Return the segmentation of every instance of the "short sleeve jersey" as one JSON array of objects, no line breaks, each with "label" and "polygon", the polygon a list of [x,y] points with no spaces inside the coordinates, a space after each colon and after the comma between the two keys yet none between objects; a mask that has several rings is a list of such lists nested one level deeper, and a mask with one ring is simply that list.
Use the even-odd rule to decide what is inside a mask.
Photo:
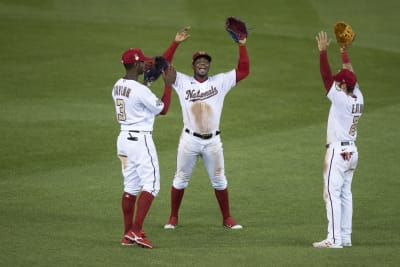
[{"label": "short sleeve jersey", "polygon": [[234,69],[228,72],[217,74],[218,75],[208,77],[207,81],[201,82],[197,81],[193,76],[189,76],[183,73],[177,72],[176,80],[173,86],[179,98],[182,110],[184,127],[196,132],[204,134],[207,133],[211,133],[219,130],[220,121],[224,99],[227,94],[236,84],[236,72]]},{"label": "short sleeve jersey", "polygon": [[349,96],[338,87],[334,81],[327,95],[327,96],[331,103],[328,120],[327,135],[327,144],[339,141],[356,141],[358,121],[362,114],[364,103],[363,96],[357,83],[354,89],[353,96]]},{"label": "short sleeve jersey", "polygon": [[117,119],[121,126],[121,130],[129,130],[152,131],[154,123],[155,116],[161,112],[164,106],[163,102],[155,96],[149,88],[137,81],[120,78],[115,84],[112,91],[112,96],[115,102],[115,104]]}]

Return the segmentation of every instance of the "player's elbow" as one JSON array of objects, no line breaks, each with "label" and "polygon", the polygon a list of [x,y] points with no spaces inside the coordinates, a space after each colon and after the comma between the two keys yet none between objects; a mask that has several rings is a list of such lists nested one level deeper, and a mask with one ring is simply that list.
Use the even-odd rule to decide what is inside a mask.
[{"label": "player's elbow", "polygon": [[236,82],[238,82],[242,80],[248,76],[250,72],[250,70],[246,70],[248,71],[238,72],[237,73],[236,78]]}]

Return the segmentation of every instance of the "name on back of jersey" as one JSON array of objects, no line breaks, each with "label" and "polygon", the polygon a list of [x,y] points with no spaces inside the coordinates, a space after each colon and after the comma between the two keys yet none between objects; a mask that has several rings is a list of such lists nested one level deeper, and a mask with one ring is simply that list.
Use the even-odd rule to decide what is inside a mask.
[{"label": "name on back of jersey", "polygon": [[353,104],[352,107],[352,114],[361,113],[363,112],[363,109],[364,105],[362,104]]},{"label": "name on back of jersey", "polygon": [[113,91],[114,96],[126,96],[124,97],[129,98],[130,92],[131,92],[131,88],[130,88],[126,86],[119,85],[115,85],[117,86],[114,86]]}]

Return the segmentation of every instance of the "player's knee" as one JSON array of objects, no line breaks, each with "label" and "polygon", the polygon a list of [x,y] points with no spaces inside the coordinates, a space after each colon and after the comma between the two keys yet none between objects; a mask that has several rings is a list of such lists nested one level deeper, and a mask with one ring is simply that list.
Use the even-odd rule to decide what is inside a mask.
[{"label": "player's knee", "polygon": [[210,173],[210,179],[214,187],[216,186],[220,187],[222,186],[226,186],[227,180],[224,171],[224,169],[220,167],[217,167],[211,175]]},{"label": "player's knee", "polygon": [[160,190],[159,189],[155,189],[151,191],[146,191],[151,194],[155,197],[157,196]]},{"label": "player's knee", "polygon": [[158,182],[154,183],[145,183],[141,189],[143,191],[145,191],[151,194],[155,197],[157,196],[160,190],[160,186]]},{"label": "player's knee", "polygon": [[138,195],[140,191],[140,188],[128,185],[125,185],[124,188],[124,192],[129,193],[131,195]]},{"label": "player's knee", "polygon": [[223,189],[227,188],[227,180],[225,179],[220,178],[218,179],[212,179],[211,183],[212,183],[213,188],[217,190],[225,190]]},{"label": "player's knee", "polygon": [[215,184],[213,182],[213,188],[217,190],[223,190],[227,188],[227,183],[223,183]]},{"label": "player's knee", "polygon": [[178,189],[183,189],[187,187],[189,183],[190,179],[190,174],[188,174],[182,171],[177,171],[174,178],[173,182],[173,186]]},{"label": "player's knee", "polygon": [[173,182],[173,187],[177,189],[184,189],[188,186],[189,182],[187,181],[183,181],[174,179]]}]

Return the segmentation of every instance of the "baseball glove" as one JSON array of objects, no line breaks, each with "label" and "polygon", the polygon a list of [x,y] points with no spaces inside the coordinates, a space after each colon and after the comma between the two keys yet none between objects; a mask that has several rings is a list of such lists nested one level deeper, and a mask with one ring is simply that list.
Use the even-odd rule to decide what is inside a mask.
[{"label": "baseball glove", "polygon": [[347,48],[351,45],[355,38],[355,33],[350,25],[342,21],[341,21],[334,23],[334,31],[338,45],[342,48],[346,49]]},{"label": "baseball glove", "polygon": [[242,40],[248,37],[248,31],[245,22],[235,17],[231,17],[233,16],[226,18],[225,28],[235,42],[239,42],[239,40]]},{"label": "baseball glove", "polygon": [[161,56],[158,56],[154,58],[153,62],[145,66],[144,75],[144,83],[148,85],[155,81],[159,78],[163,71],[165,69],[169,66],[169,62]]}]

